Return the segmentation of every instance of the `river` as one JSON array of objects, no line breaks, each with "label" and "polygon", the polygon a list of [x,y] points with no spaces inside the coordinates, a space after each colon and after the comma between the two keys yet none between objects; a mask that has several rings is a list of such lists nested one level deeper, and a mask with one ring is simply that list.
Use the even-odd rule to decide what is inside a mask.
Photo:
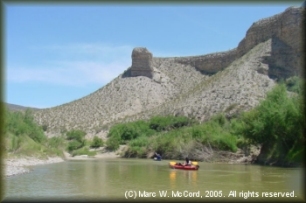
[{"label": "river", "polygon": [[216,200],[220,201],[237,200],[270,200],[277,201],[277,198],[284,200],[293,201],[304,199],[304,170],[301,168],[286,168],[251,165],[241,165],[227,164],[207,163],[199,162],[200,167],[198,171],[186,171],[174,169],[169,169],[167,160],[159,161],[155,161],[147,159],[119,159],[75,160],[52,164],[32,167],[29,173],[4,178],[4,200],[31,200],[35,199],[42,200],[46,199],[57,200],[78,200],[82,199],[99,200],[143,199],[158,200],[161,198],[164,200]]}]

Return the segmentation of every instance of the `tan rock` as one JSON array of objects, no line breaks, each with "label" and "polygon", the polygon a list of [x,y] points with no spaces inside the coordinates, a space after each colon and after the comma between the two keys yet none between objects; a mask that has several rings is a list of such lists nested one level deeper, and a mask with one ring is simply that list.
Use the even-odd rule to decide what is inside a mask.
[{"label": "tan rock", "polygon": [[146,48],[138,47],[136,48],[134,48],[132,52],[132,65],[130,71],[131,71],[131,75],[132,77],[141,76],[145,76],[151,78],[152,78],[153,67],[152,66],[152,57],[153,59],[152,53],[149,52]]}]

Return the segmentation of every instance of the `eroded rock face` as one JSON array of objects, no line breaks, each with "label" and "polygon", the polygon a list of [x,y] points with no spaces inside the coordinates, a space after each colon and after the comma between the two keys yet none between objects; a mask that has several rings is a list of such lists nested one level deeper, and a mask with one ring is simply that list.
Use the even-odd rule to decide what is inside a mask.
[{"label": "eroded rock face", "polygon": [[132,52],[132,65],[130,71],[131,71],[131,75],[132,77],[141,76],[145,76],[151,78],[152,78],[153,67],[152,64],[152,57],[153,59],[152,53],[150,53],[146,48],[140,47],[136,47],[138,48],[134,48]]},{"label": "eroded rock face", "polygon": [[272,47],[272,56],[266,61],[270,67],[269,76],[273,78],[286,78],[300,73],[304,66],[303,63],[304,56],[301,43],[302,39],[302,16],[304,11],[303,8],[298,8],[290,7],[282,13],[255,22],[248,30],[245,36],[238,45],[238,47],[228,51],[198,56],[182,57],[171,57],[175,62],[193,66],[199,71],[205,74],[211,75],[216,73],[230,65],[235,60],[241,57],[258,44],[271,39],[273,40]]}]

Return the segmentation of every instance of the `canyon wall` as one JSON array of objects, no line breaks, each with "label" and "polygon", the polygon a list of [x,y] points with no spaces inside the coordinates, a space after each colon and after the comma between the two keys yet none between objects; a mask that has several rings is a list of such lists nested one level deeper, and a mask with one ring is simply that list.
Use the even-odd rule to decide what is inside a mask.
[{"label": "canyon wall", "polygon": [[[228,51],[204,55],[184,57],[168,57],[164,58],[160,57],[154,57],[153,59],[157,63],[166,60],[187,65],[190,65],[194,67],[203,74],[211,75],[229,66],[232,62],[245,54],[259,43],[272,39],[272,51],[271,56],[264,58],[262,62],[269,64],[269,71],[266,73],[272,78],[286,78],[295,75],[300,74],[303,66],[304,52],[302,42],[302,23],[304,8],[298,8],[290,7],[282,13],[257,21],[247,30],[245,38],[238,44],[238,47]],[[135,55],[140,57],[134,57],[134,49],[132,56],[132,64],[130,76],[146,76],[152,78],[152,57],[151,59],[152,54],[145,48],[138,48]]]}]

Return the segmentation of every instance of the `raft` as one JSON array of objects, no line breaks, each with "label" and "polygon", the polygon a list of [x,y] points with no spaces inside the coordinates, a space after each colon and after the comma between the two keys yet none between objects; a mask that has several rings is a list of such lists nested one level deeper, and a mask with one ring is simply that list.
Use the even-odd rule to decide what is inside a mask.
[{"label": "raft", "polygon": [[188,170],[198,170],[199,168],[199,164],[198,166],[197,162],[192,162],[192,165],[187,165],[187,166],[183,164],[174,162],[170,162],[169,165],[169,167],[173,169]]}]

